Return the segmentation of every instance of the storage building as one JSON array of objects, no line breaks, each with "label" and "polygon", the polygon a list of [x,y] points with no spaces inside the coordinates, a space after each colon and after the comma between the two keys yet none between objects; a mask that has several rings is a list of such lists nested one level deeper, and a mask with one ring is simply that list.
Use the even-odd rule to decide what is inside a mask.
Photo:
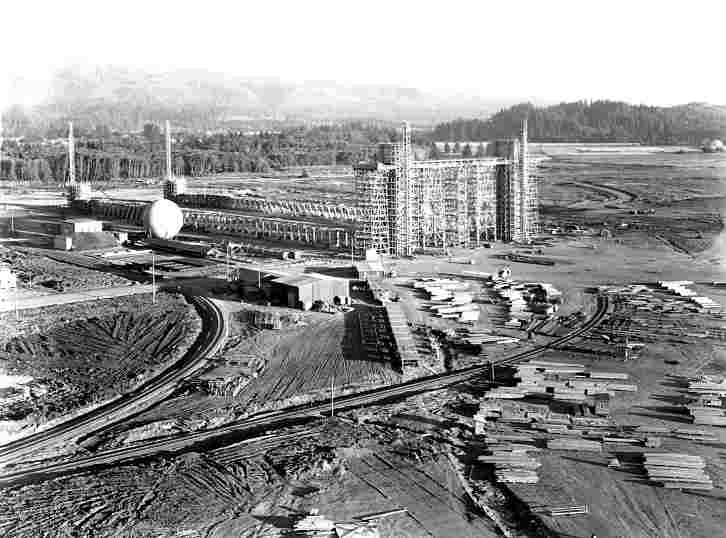
[{"label": "storage building", "polygon": [[350,303],[349,292],[349,281],[345,279],[310,273],[312,274],[289,275],[281,276],[270,281],[270,295],[272,299],[289,307],[308,309],[317,301],[321,301],[331,304],[346,304]]}]

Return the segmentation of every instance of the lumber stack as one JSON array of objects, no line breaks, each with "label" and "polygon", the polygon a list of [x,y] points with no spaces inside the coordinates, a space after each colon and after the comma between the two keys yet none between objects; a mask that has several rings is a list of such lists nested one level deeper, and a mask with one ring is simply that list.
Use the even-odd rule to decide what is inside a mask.
[{"label": "lumber stack", "polygon": [[583,451],[598,452],[602,452],[602,443],[598,441],[584,439],[577,437],[564,437],[552,439],[547,441],[547,449],[562,450]]},{"label": "lumber stack", "polygon": [[583,505],[581,506],[575,506],[553,507],[548,510],[550,517],[570,516],[579,515],[584,515],[589,513],[589,505]]},{"label": "lumber stack", "polygon": [[721,379],[710,376],[703,376],[703,377],[689,383],[688,392],[704,395],[711,395],[726,396],[726,379],[721,378]]},{"label": "lumber stack", "polygon": [[505,483],[533,484],[538,482],[539,478],[537,473],[537,469],[542,466],[538,459],[528,455],[528,452],[537,451],[534,447],[524,445],[506,444],[502,443],[491,449],[488,455],[479,456],[478,461],[487,464],[493,464],[495,467],[495,476],[498,482]]},{"label": "lumber stack", "polygon": [[720,377],[710,376],[703,376],[690,382],[687,390],[694,398],[693,402],[686,406],[694,423],[699,425],[726,426],[726,379]]},{"label": "lumber stack", "polygon": [[616,372],[589,372],[585,370],[583,365],[535,360],[519,365],[516,376],[520,381],[517,386],[525,390],[528,395],[542,394],[550,394],[554,399],[575,402],[584,402],[596,395],[604,394],[613,395],[615,391],[624,391],[633,392],[637,391],[637,385],[621,382],[628,379],[628,374]]},{"label": "lumber stack", "polygon": [[688,406],[689,412],[693,420],[694,424],[701,425],[721,426],[726,428],[726,410],[722,407],[714,407],[708,406],[704,407],[692,406]]},{"label": "lumber stack", "polygon": [[676,438],[700,442],[716,442],[718,439],[715,434],[703,430],[681,429],[674,429],[671,435]]},{"label": "lumber stack", "polygon": [[714,487],[712,481],[705,471],[705,463],[702,457],[675,453],[644,453],[644,465],[650,481],[662,484],[665,488],[684,489],[710,490]]}]

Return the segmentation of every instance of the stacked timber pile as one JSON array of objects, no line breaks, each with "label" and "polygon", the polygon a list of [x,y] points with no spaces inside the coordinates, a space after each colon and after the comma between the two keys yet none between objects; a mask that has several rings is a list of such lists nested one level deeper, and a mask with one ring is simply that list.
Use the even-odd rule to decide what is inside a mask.
[{"label": "stacked timber pile", "polygon": [[388,319],[388,325],[393,342],[394,354],[401,363],[402,367],[417,367],[421,358],[416,346],[411,329],[404,311],[400,303],[385,303],[385,312]]},{"label": "stacked timber pile", "polygon": [[486,330],[478,330],[467,328],[463,328],[457,330],[461,343],[476,346],[504,344],[515,343],[519,342],[519,338],[495,335]]},{"label": "stacked timber pile", "polygon": [[557,400],[577,402],[587,402],[589,397],[600,394],[613,395],[615,391],[637,391],[637,385],[624,383],[629,377],[627,373],[607,372],[596,372],[586,371],[583,365],[535,360],[519,365],[515,377],[521,379],[517,386],[521,388],[529,395],[548,395]]},{"label": "stacked timber pile", "polygon": [[671,436],[676,438],[703,443],[706,442],[714,442],[718,441],[717,435],[703,430],[696,430],[683,428],[672,430]]},{"label": "stacked timber pile", "polygon": [[713,395],[726,396],[726,378],[706,375],[704,375],[690,382],[688,387],[688,391],[693,393],[707,395]]},{"label": "stacked timber pile", "polygon": [[644,465],[650,480],[661,484],[666,488],[708,490],[713,489],[713,482],[705,471],[705,463],[702,457],[684,454],[650,453],[644,453]]},{"label": "stacked timber pile", "polygon": [[535,315],[543,316],[547,318],[553,315],[557,310],[562,296],[561,292],[548,283],[529,283],[523,284],[514,282],[510,279],[496,279],[492,286],[493,291],[499,296],[501,302],[509,308],[509,320],[504,325],[515,327],[521,327],[522,323],[528,323],[532,321]]},{"label": "stacked timber pile", "polygon": [[500,399],[483,399],[480,403],[479,411],[473,416],[475,432],[480,435],[485,434],[492,422],[525,425],[531,429],[549,434],[560,434],[601,438],[612,434],[616,429],[616,425],[610,418],[594,416],[578,416],[552,411],[547,404],[524,402],[513,397]]},{"label": "stacked timber pile", "polygon": [[479,456],[477,461],[487,464],[493,464],[495,468],[495,476],[498,482],[507,483],[533,484],[539,481],[537,470],[542,464],[534,457],[528,455],[528,452],[537,452],[540,450],[532,446],[507,443],[499,443],[490,449],[488,455]]},{"label": "stacked timber pile", "polygon": [[552,507],[547,510],[547,511],[551,517],[573,516],[576,515],[585,515],[589,514],[589,505],[576,505],[574,506]]},{"label": "stacked timber pile", "polygon": [[694,380],[690,381],[687,390],[694,398],[692,402],[686,406],[695,424],[701,425],[726,426],[726,379],[721,377],[711,376],[703,376]]},{"label": "stacked timber pile", "polygon": [[413,287],[424,292],[432,303],[429,308],[436,315],[446,319],[453,319],[462,322],[473,322],[478,320],[480,315],[479,307],[473,303],[474,296],[469,290],[468,284],[452,279],[422,279],[413,282]]},{"label": "stacked timber pile", "polygon": [[698,296],[697,293],[687,287],[688,285],[692,285],[693,281],[659,281],[658,285],[662,288],[678,296],[685,298],[689,300],[702,310],[715,311],[720,311],[722,308],[720,304],[705,296]]},{"label": "stacked timber pile", "polygon": [[501,386],[490,389],[484,394],[484,399],[523,399],[527,394],[527,390],[522,387]]},{"label": "stacked timber pile", "polygon": [[547,440],[547,448],[555,450],[587,451],[594,452],[602,452],[602,443],[598,441],[585,439],[576,437],[560,437],[558,438]]},{"label": "stacked timber pile", "polygon": [[700,398],[695,402],[687,406],[694,423],[698,425],[726,426],[726,398],[722,397],[708,397],[706,398]]},{"label": "stacked timber pile", "polygon": [[671,437],[679,439],[701,442],[716,442],[718,439],[716,435],[708,431],[683,428],[672,429],[663,427],[647,426],[639,426],[633,431],[634,435],[644,438],[647,446],[649,440],[653,443],[657,443],[656,439],[666,437]]}]

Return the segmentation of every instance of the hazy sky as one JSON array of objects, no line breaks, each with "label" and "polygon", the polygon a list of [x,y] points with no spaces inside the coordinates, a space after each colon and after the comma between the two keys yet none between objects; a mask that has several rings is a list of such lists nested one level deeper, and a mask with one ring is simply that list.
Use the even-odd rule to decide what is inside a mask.
[{"label": "hazy sky", "polygon": [[19,86],[7,83],[15,77],[41,81],[67,62],[128,65],[154,69],[189,67],[245,76],[274,76],[286,80],[338,80],[344,82],[400,85],[434,91],[453,90],[496,98],[506,97],[550,101],[609,98],[652,104],[672,104],[698,100],[726,105],[726,0],[710,1],[533,1],[428,1],[374,0],[347,2],[343,0],[251,1],[67,0],[13,0],[0,3],[2,26],[0,59],[10,76],[4,78],[4,93],[30,101],[34,95],[17,96]]}]

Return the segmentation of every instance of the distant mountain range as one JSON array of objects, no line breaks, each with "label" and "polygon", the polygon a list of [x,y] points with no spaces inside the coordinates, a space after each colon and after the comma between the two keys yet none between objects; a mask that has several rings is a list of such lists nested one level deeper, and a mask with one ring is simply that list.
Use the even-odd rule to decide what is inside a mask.
[{"label": "distant mountain range", "polygon": [[[199,70],[181,70],[153,73],[127,68],[110,66],[92,68],[70,67],[57,72],[46,89],[32,88],[44,98],[32,107],[12,107],[4,113],[6,132],[21,131],[30,127],[47,128],[59,122],[74,119],[82,129],[102,125],[122,131],[140,130],[145,122],[170,119],[177,127],[210,129],[257,120],[307,121],[345,119],[372,119],[386,121],[406,120],[431,124],[459,117],[486,117],[502,107],[516,103],[517,99],[486,100],[473,95],[439,95],[412,88],[366,85],[345,85],[330,81],[287,82],[278,80],[231,77]],[[23,93],[31,91],[26,84]]]}]

